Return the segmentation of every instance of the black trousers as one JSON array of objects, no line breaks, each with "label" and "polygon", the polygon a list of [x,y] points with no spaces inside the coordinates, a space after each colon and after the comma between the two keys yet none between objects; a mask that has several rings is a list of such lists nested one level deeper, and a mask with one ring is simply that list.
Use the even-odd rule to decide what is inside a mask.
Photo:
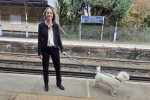
[{"label": "black trousers", "polygon": [[42,52],[43,60],[42,58],[43,70],[43,74],[44,84],[47,85],[48,85],[49,79],[48,75],[49,61],[49,56],[50,54],[55,68],[56,74],[56,85],[61,85],[61,80],[60,65],[60,60],[59,53],[59,49],[54,47],[48,47],[43,49],[42,48]]}]

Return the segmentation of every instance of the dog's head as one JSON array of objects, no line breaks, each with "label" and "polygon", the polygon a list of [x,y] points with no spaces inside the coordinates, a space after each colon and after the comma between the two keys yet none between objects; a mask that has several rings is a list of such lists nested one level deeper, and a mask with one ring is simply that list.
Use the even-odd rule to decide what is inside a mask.
[{"label": "dog's head", "polygon": [[129,78],[130,78],[128,73],[124,72],[120,72],[117,77],[120,81],[121,79],[121,82],[125,82],[129,80]]}]

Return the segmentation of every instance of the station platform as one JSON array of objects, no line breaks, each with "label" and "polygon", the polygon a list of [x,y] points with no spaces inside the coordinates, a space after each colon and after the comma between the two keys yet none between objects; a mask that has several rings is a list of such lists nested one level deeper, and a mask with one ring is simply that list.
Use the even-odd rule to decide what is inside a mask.
[{"label": "station platform", "polygon": [[[66,40],[62,39],[62,44],[66,46],[68,45],[71,46],[79,46],[94,47],[102,47],[117,48],[124,48],[135,49],[133,48],[140,49],[150,50],[150,43],[130,43],[118,42],[114,42],[98,41],[82,40]],[[34,43],[38,43],[38,40],[37,39],[29,38],[23,38],[7,37],[0,37],[0,41],[6,41],[19,42],[23,42]]]},{"label": "station platform", "polygon": [[62,84],[65,88],[65,90],[61,90],[57,87],[56,86],[56,77],[54,76],[50,76],[49,79],[49,91],[47,92],[44,91],[44,84],[42,75],[34,75],[20,74],[4,73],[0,73],[0,100],[150,100],[150,83],[146,83],[142,82],[141,83],[137,82],[131,82],[131,81],[124,83],[122,83],[118,89],[116,89],[117,94],[115,94],[115,97],[111,96],[110,93],[110,88],[107,86],[103,84],[101,84],[97,86],[94,88],[92,86],[94,80],[93,79],[89,79],[75,78],[62,77]]},{"label": "station platform", "polygon": [[[131,81],[121,84],[120,88],[116,89],[117,93],[113,98],[110,94],[110,88],[104,84],[100,84],[100,85],[93,88],[92,85],[94,80],[90,79],[74,78],[62,77],[62,84],[65,88],[65,90],[63,91],[56,87],[56,80],[55,76],[50,76],[49,79],[50,80],[49,85],[49,91],[47,92],[44,91],[44,87],[43,76],[41,75],[34,75],[18,74],[4,73],[0,73],[0,100],[150,100],[150,83],[140,82],[131,82]],[[108,47],[108,51],[115,50],[109,48],[123,48],[125,49],[120,49],[121,53],[123,51],[121,50],[130,49],[126,51],[128,52],[133,49],[146,50],[144,51],[150,53],[150,47],[149,43],[132,43],[110,42],[98,41],[76,40],[66,40],[62,39],[63,46],[66,48],[68,47],[70,51],[67,52],[67,54],[77,54],[81,56],[82,52],[79,54],[79,52],[73,52],[74,49],[70,50],[70,48],[79,48],[79,50],[85,48],[85,53],[89,52],[87,49],[91,46],[90,50],[95,50],[99,48],[105,50],[105,52]],[[17,52],[23,50],[27,47],[31,46],[33,49],[37,48],[38,39],[26,38],[2,37],[0,37],[0,40],[1,48],[7,48],[5,49],[9,51],[10,47],[9,45],[11,45],[13,49],[15,48],[20,50],[16,51]],[[101,55],[97,53],[98,52],[101,52],[101,49],[94,54],[90,56],[100,55],[102,57]],[[32,51],[37,53],[37,51],[36,50]],[[34,44],[35,48],[33,48]],[[92,51],[90,51],[91,53],[92,54]]]}]

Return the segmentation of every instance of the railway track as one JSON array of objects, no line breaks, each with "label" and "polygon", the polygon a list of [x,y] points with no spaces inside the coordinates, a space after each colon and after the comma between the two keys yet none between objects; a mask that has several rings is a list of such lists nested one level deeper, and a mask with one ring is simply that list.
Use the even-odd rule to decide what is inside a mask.
[{"label": "railway track", "polygon": [[[105,62],[109,61],[114,62],[119,62],[132,63],[137,63],[135,64],[141,63],[150,64],[150,61],[143,61],[129,60],[120,60],[112,59],[102,58],[98,58],[84,57],[77,57],[76,56],[72,57],[72,58],[80,60],[92,60],[98,62],[103,61],[107,61]],[[37,54],[30,54],[18,53],[4,52],[0,52],[0,55],[10,55],[20,57],[26,56],[29,57],[33,57],[38,58]],[[60,56],[61,59],[68,59],[68,57],[64,56]]]},{"label": "railway track", "polygon": [[[125,71],[135,73],[150,73],[150,69],[136,68],[132,68],[120,67],[106,66],[101,66],[101,70],[107,71],[105,70],[120,71]],[[16,60],[12,60],[0,59],[0,63],[15,64],[20,65],[18,64],[23,65],[28,65],[29,67],[30,70],[30,66],[42,66],[42,62],[36,61],[26,61]],[[89,69],[85,67],[85,66],[77,64],[71,64],[65,63],[61,63],[61,67],[68,68],[75,68],[84,70],[85,69]],[[94,69],[96,69],[97,66],[93,65],[87,65],[90,67]],[[48,64],[51,66],[53,66],[53,64],[51,63]],[[93,72],[91,69],[92,73],[93,73]]]},{"label": "railway track", "polygon": [[[150,72],[150,69],[136,68],[132,68],[120,67],[106,66],[101,66],[101,69],[104,70],[108,70],[121,71],[126,70],[127,71],[134,72],[138,72],[145,73]],[[12,60],[0,59],[0,63],[16,64],[21,64],[25,65],[26,64],[30,66],[30,65],[35,66],[42,66],[42,62],[38,61],[28,61],[16,60]],[[64,67],[79,68],[86,68],[84,66],[79,64],[75,64],[61,63],[61,66]],[[90,67],[94,69],[98,66],[92,65],[87,65]],[[51,63],[48,64],[51,66],[53,66],[53,64]]]},{"label": "railway track", "polygon": [[[15,68],[1,67],[0,70],[0,72],[8,72],[13,73],[30,74],[42,74],[42,70],[40,69],[29,69]],[[136,68],[117,67],[109,66],[101,66],[101,69],[104,70],[121,71],[128,71],[138,73],[136,72],[145,73],[150,73],[150,69]],[[0,63],[11,64],[19,64],[33,66],[42,66],[42,62],[40,61],[36,61],[14,60],[0,59]],[[81,72],[76,72],[66,71],[62,71],[62,75],[67,77],[71,77],[88,78],[93,79],[95,77],[95,73],[91,72],[90,73],[84,72],[85,73]],[[98,62],[103,61],[110,61],[119,62],[136,63],[136,64],[139,63],[145,63],[149,64],[150,62],[144,61],[137,61],[117,60],[105,59],[93,58],[77,57],[73,57],[74,59],[83,60],[94,60]],[[36,54],[28,54],[12,53],[2,53],[1,51],[0,55],[11,55],[15,56],[13,55],[20,57],[26,56],[38,58]],[[61,63],[61,67],[79,68],[86,68],[83,65],[75,64]],[[141,81],[150,81],[150,77],[131,76],[130,80]],[[55,75],[55,71],[51,70],[49,72],[50,75]],[[87,65],[90,67],[94,69],[98,66],[95,65]],[[61,56],[61,58],[65,58],[69,59],[67,57]],[[50,66],[53,66],[52,62],[51,64],[50,62]]]},{"label": "railway track", "polygon": [[[3,73],[10,73],[25,74],[40,75],[42,75],[42,70],[34,69],[28,69],[18,68],[14,68],[0,67],[0,72]],[[85,73],[81,72],[75,72],[65,71],[61,71],[62,76],[65,77],[70,77],[81,78],[94,79],[95,77],[95,73],[87,73],[83,72]],[[150,82],[150,77],[144,77],[134,76],[130,76],[130,80],[135,81],[146,81]],[[49,75],[51,76],[55,76],[55,71],[53,70],[49,70]]]}]

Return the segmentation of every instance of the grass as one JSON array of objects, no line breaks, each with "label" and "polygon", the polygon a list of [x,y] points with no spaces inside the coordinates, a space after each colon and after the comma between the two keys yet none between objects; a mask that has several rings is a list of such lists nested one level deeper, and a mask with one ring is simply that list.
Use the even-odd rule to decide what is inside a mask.
[{"label": "grass", "polygon": [[127,42],[140,43],[150,43],[150,41],[146,41],[134,40],[129,40],[131,41],[127,40],[121,39],[123,40],[119,40],[119,42]]}]

